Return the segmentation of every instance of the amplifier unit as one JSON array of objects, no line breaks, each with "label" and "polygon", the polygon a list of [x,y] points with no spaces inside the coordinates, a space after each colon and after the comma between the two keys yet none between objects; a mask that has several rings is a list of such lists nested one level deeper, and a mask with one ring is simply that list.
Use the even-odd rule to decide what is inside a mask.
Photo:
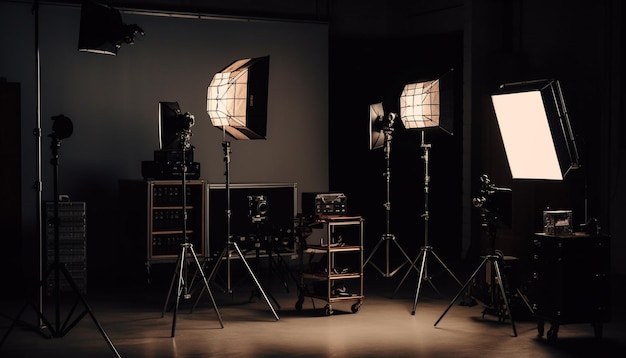
[{"label": "amplifier unit", "polygon": [[[169,180],[178,179],[182,180],[183,166],[181,162],[168,162],[146,161],[142,161],[141,168],[142,175],[145,180]],[[190,162],[186,164],[186,170],[185,175],[186,179],[193,180],[200,178],[200,162]]]},{"label": "amplifier unit", "polygon": [[347,199],[344,193],[322,193],[302,192],[302,208],[303,214],[320,216],[325,215],[347,215]]}]

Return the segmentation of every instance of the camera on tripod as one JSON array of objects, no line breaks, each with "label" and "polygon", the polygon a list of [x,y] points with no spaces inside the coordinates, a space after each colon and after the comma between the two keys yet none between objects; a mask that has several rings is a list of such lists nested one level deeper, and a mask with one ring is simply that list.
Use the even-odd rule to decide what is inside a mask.
[{"label": "camera on tripod", "polygon": [[487,175],[483,174],[480,178],[481,182],[481,189],[479,195],[472,199],[473,206],[481,210],[481,223],[484,228],[488,228],[493,224],[497,224],[500,226],[511,227],[512,223],[512,190],[509,188],[498,187],[493,184]]}]

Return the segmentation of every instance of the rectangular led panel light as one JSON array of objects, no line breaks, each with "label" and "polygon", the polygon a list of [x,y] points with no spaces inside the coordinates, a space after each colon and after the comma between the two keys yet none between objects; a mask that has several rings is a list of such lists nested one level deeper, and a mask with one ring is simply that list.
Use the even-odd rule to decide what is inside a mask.
[{"label": "rectangular led panel light", "polygon": [[513,179],[531,179],[562,180],[571,168],[578,168],[578,155],[559,83],[555,80],[541,80],[529,82],[523,82],[501,86],[501,92],[491,96],[500,132],[503,142],[510,170]]}]

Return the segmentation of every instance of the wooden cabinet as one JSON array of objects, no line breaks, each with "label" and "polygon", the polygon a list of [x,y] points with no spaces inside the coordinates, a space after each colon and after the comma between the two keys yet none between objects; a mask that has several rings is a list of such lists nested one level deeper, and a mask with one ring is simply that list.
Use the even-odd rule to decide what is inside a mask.
[{"label": "wooden cabinet", "polygon": [[[206,188],[204,180],[189,180],[185,182],[186,202],[184,202],[182,180],[154,180],[146,181],[147,201],[147,254],[148,262],[169,261],[175,261],[181,250],[181,244],[185,243],[185,235],[189,243],[193,244],[194,250],[198,257],[203,257],[205,253],[205,234],[206,220],[205,216]],[[184,220],[184,211],[187,215],[186,224]]]}]

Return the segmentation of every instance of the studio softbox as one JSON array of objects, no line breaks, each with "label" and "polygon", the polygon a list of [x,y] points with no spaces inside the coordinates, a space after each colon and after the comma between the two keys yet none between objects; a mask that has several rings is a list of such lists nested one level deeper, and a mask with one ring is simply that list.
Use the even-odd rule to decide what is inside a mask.
[{"label": "studio softbox", "polygon": [[453,78],[451,70],[440,78],[430,80],[408,83],[404,87],[400,97],[400,115],[402,123],[406,129],[421,129],[438,127],[449,134],[453,134],[454,114],[453,91]]},{"label": "studio softbox", "polygon": [[207,94],[207,112],[213,125],[225,131],[235,139],[265,139],[266,135],[269,68],[269,56],[264,57],[241,59],[235,61],[214,75],[208,87]]},{"label": "studio softbox", "polygon": [[559,81],[551,79],[505,84],[501,85],[499,91],[491,96],[501,136],[513,179],[531,179],[562,180],[569,171],[579,167],[579,158],[562,92]]}]

